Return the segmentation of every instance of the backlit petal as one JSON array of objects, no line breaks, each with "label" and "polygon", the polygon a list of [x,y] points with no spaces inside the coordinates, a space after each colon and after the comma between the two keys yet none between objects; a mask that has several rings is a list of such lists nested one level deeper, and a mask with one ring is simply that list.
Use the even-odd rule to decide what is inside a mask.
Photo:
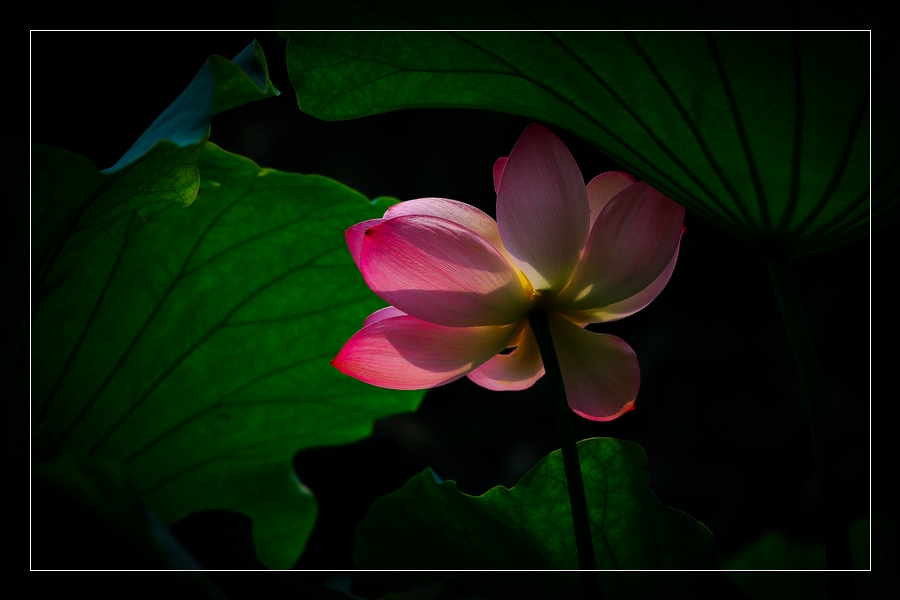
[{"label": "backlit petal", "polygon": [[583,178],[574,159],[561,140],[540,125],[530,124],[515,145],[504,168],[498,192],[497,211],[500,234],[507,250],[537,290],[548,290],[551,294],[563,289],[578,261],[589,232],[590,210]]},{"label": "backlit petal", "polygon": [[618,192],[635,183],[634,177],[627,173],[615,171],[609,171],[596,176],[587,184],[587,194],[591,211],[590,222],[592,227],[602,210],[606,205]]},{"label": "backlit petal", "polygon": [[422,198],[402,202],[391,206],[386,212],[383,218],[388,219],[409,215],[425,215],[443,218],[467,227],[502,249],[502,243],[496,221],[487,214],[475,207],[455,200],[440,198]]},{"label": "backlit petal", "polygon": [[567,397],[570,408],[582,417],[598,421],[609,421],[633,409],[640,382],[640,373],[636,355],[629,345],[616,336],[590,332],[552,311],[548,311],[550,327],[562,374]]},{"label": "backlit petal", "polygon": [[351,254],[358,268],[360,268],[360,256],[364,234],[367,229],[382,222],[384,219],[373,219],[357,223],[345,231],[345,238]]},{"label": "backlit petal", "polygon": [[518,322],[531,309],[530,290],[524,289],[516,270],[496,247],[483,237],[468,228],[442,218],[420,215],[409,215],[386,220],[366,231],[361,254],[361,271],[369,287],[384,300],[407,314],[432,323],[454,327],[501,325]]},{"label": "backlit petal", "polygon": [[390,306],[377,310],[366,318],[363,324],[363,328],[388,318],[392,318],[398,316],[404,316],[407,314],[394,307]]},{"label": "backlit petal", "polygon": [[519,327],[519,323],[496,327],[447,327],[425,322],[410,316],[397,316],[378,321],[364,328],[351,337],[331,363],[341,372],[369,384],[388,388],[405,390],[430,388],[456,380],[479,366],[506,347],[513,339]]},{"label": "backlit petal", "polygon": [[627,299],[602,308],[580,311],[569,311],[557,310],[574,322],[580,324],[594,323],[615,321],[624,318],[641,310],[651,303],[659,294],[669,281],[677,261],[679,246],[666,268],[649,286],[637,294]]},{"label": "backlit petal", "polygon": [[496,246],[516,270],[520,278],[521,285],[526,289],[532,289],[526,277],[518,267],[503,245],[496,221],[478,208],[458,201],[440,198],[421,198],[402,202],[389,208],[384,215],[385,219],[418,214],[438,217],[449,220],[469,228],[481,235]]},{"label": "backlit petal", "polygon": [[498,354],[467,375],[470,380],[483,387],[496,391],[509,391],[526,389],[532,386],[538,379],[544,375],[544,369],[537,343],[530,326],[526,325],[516,341],[511,344],[517,347],[509,354]]},{"label": "backlit petal", "polygon": [[660,275],[671,261],[680,240],[685,209],[642,181],[624,189],[607,204],[594,224],[583,255],[575,270],[569,285],[551,304],[553,308],[570,311],[600,308],[628,299],[651,285]]},{"label": "backlit petal", "polygon": [[493,178],[495,193],[499,193],[499,187],[506,164],[508,160],[508,157],[499,157],[495,162],[493,169]]}]

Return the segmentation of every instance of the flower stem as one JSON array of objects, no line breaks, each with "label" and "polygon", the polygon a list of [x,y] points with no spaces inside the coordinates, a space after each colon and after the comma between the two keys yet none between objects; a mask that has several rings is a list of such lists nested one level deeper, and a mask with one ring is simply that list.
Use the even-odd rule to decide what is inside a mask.
[{"label": "flower stem", "polygon": [[551,402],[560,441],[573,524],[585,598],[589,600],[600,599],[599,579],[596,573],[596,564],[582,474],[571,416],[566,396],[562,375],[551,335],[547,313],[542,309],[535,309],[529,315],[529,321],[538,344],[550,390]]},{"label": "flower stem", "polygon": [[[838,463],[827,389],[822,368],[819,362],[792,270],[787,259],[772,259],[767,260],[768,271],[775,290],[782,317],[798,368],[809,422],[819,503],[819,519],[826,555],[826,568],[830,571],[852,569],[848,524],[843,511]],[[854,584],[851,573],[830,572],[828,577],[829,597],[834,598],[854,598]]]}]

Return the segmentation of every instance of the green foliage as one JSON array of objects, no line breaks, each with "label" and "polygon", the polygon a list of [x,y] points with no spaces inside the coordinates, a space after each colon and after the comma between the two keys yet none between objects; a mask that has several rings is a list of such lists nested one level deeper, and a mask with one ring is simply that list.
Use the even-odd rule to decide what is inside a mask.
[{"label": "green foliage", "polygon": [[82,251],[119,220],[150,204],[175,202],[185,207],[194,201],[199,189],[199,175],[195,164],[203,144],[180,148],[163,139],[139,160],[112,175],[99,173],[89,159],[65,150],[37,145],[32,146],[33,183],[32,202],[33,225],[32,264],[33,303],[38,304],[67,277]]},{"label": "green foliage", "polygon": [[175,100],[150,126],[114,166],[104,171],[108,173],[120,170],[141,157],[160,140],[169,140],[179,147],[201,143],[207,131],[211,116],[246,103],[280,94],[268,78],[268,70],[264,52],[255,40],[231,61],[215,55],[209,57],[187,87]]},{"label": "green foliage", "polygon": [[[555,21],[589,23],[597,29],[620,29],[637,16],[624,7],[613,9],[602,4],[553,6],[554,17],[546,6],[516,11],[496,0],[463,3],[447,12],[437,4],[340,1],[325,4],[284,2],[278,20],[283,31],[301,27],[308,31],[282,33],[288,40],[288,67],[301,109],[325,120],[348,119],[407,108],[466,107],[514,113],[575,132],[632,173],[764,254],[794,256],[824,251],[867,236],[869,212],[869,35],[864,32],[823,33],[581,32],[320,32],[339,18],[347,29],[462,29],[484,17],[501,28],[548,29]],[[872,145],[882,150],[872,156],[873,224],[884,227],[896,221],[900,178],[895,167],[899,156],[889,127],[872,129]],[[873,87],[881,91],[890,44],[874,46]],[[653,15],[658,20],[684,21],[682,7],[672,5]]]},{"label": "green foliage", "polygon": [[[497,573],[455,573],[452,577],[502,597],[582,598],[579,574],[557,570],[579,568],[561,454],[558,450],[545,457],[511,489],[497,486],[478,498],[461,493],[452,481],[439,482],[430,470],[423,471],[397,491],[377,500],[357,529],[356,565],[361,569],[451,570],[554,570],[539,577],[496,577]],[[592,438],[578,443],[598,569],[692,569],[715,568],[709,557],[713,538],[707,528],[684,513],[660,504],[649,488],[649,476],[640,468],[647,458],[644,449],[634,443],[608,438]],[[646,597],[659,582],[637,573],[600,573],[605,598]],[[359,577],[360,592],[373,594],[389,592],[395,585],[410,581],[413,574],[396,573]]]},{"label": "green foliage", "polygon": [[[824,598],[828,596],[828,587],[824,545],[793,540],[780,531],[772,530],[762,535],[722,564],[722,568],[729,570],[729,577],[754,598],[770,600],[785,600],[803,597]],[[873,598],[889,598],[896,594],[892,565],[884,561],[890,554],[889,539],[896,526],[891,519],[862,517],[853,521],[849,527],[857,599],[862,600]]]},{"label": "green foliage", "polygon": [[139,496],[168,525],[196,510],[219,508],[242,512],[254,520],[254,540],[261,562],[271,567],[287,568],[297,559],[312,528],[317,510],[311,493],[293,474],[290,460],[299,449],[351,442],[369,434],[374,419],[416,408],[422,393],[402,393],[368,386],[334,371],[328,361],[381,302],[367,289],[346,248],[343,231],[353,223],[383,215],[387,202],[373,202],[330,179],[260,169],[251,162],[207,143],[196,165],[202,176],[200,200],[187,207],[173,202],[152,202],[111,224],[84,249],[70,276],[43,302],[33,325],[33,393],[35,454],[52,459],[61,455],[87,456],[120,465],[133,481]]},{"label": "green foliage", "polygon": [[215,113],[279,93],[269,80],[265,57],[258,43],[253,42],[232,61],[212,55],[185,90],[156,120],[114,166],[100,174],[88,159],[64,150],[36,145],[32,149],[32,224],[33,228],[32,257],[32,288],[36,305],[67,276],[82,250],[119,220],[150,204],[172,202],[187,206],[197,197],[200,181],[196,163],[208,136],[210,118]]}]

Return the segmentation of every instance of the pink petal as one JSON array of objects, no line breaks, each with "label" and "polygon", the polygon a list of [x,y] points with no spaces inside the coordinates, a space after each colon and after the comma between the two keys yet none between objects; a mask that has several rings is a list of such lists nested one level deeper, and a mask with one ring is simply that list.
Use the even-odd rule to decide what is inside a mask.
[{"label": "pink petal", "polygon": [[469,228],[481,235],[497,247],[519,274],[521,283],[524,288],[533,289],[525,276],[519,269],[503,245],[497,223],[494,219],[476,207],[454,200],[439,198],[424,198],[401,202],[391,207],[386,211],[384,218],[388,219],[416,214],[421,215],[433,216],[449,220]]},{"label": "pink petal", "polygon": [[373,219],[357,223],[345,231],[345,238],[351,254],[358,268],[360,268],[360,255],[365,232],[368,228],[383,222],[383,219]]},{"label": "pink petal", "polygon": [[680,244],[669,263],[664,270],[647,288],[627,299],[602,308],[580,311],[557,311],[579,325],[583,324],[615,321],[624,318],[641,310],[651,303],[659,294],[669,281],[676,263],[680,246]]},{"label": "pink petal", "polygon": [[635,183],[634,177],[627,173],[615,171],[609,171],[596,176],[587,184],[587,194],[591,211],[590,222],[592,227],[599,214],[606,205],[618,192]]},{"label": "pink petal", "polygon": [[579,259],[589,232],[590,209],[583,179],[579,169],[568,149],[554,134],[537,124],[531,124],[526,128],[513,149],[505,166],[498,192],[497,212],[500,233],[507,250],[536,289],[556,293],[565,285]]},{"label": "pink petal", "polygon": [[470,229],[442,218],[419,215],[409,215],[390,219],[366,231],[360,259],[361,271],[369,287],[384,300],[407,314],[432,323],[454,327],[501,325],[517,322],[531,309],[530,290],[524,289],[516,270],[494,245]]},{"label": "pink petal", "polygon": [[653,284],[671,261],[679,244],[685,209],[642,181],[624,189],[607,204],[594,224],[583,255],[567,288],[550,304],[554,308],[568,311],[601,308],[628,299]]},{"label": "pink petal", "polygon": [[636,355],[629,345],[616,336],[590,332],[552,311],[548,311],[551,331],[564,382],[567,397],[570,408],[582,417],[597,421],[607,421],[612,420],[633,409],[640,384],[640,372]]},{"label": "pink petal", "polygon": [[526,325],[516,341],[510,344],[517,347],[509,354],[498,354],[467,375],[470,380],[481,386],[494,391],[510,391],[527,389],[545,374],[538,346],[530,326]]},{"label": "pink petal", "polygon": [[458,201],[441,198],[422,198],[402,202],[391,206],[386,212],[383,218],[388,219],[410,215],[425,215],[443,218],[469,228],[476,232],[499,248],[503,247],[496,221],[478,208]]},{"label": "pink petal", "polygon": [[383,319],[364,328],[351,337],[331,363],[341,372],[369,384],[388,388],[405,390],[431,388],[460,378],[498,353],[510,343],[519,329],[519,322],[497,327],[447,327],[426,322],[407,315]]},{"label": "pink petal", "polygon": [[498,193],[500,184],[505,167],[509,157],[499,157],[493,167],[493,178],[495,193]]},{"label": "pink petal", "polygon": [[390,306],[378,310],[368,316],[364,322],[363,327],[364,328],[370,325],[386,319],[398,316],[404,316],[407,314],[394,307]]}]

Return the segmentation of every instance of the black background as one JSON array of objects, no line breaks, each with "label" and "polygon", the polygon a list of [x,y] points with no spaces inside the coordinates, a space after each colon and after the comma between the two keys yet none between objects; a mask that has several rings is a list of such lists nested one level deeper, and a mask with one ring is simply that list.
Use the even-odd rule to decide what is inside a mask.
[{"label": "black background", "polygon": [[[748,248],[688,211],[678,264],[667,288],[648,308],[622,321],[592,328],[620,336],[636,350],[643,382],[634,411],[608,424],[575,419],[577,437],[614,436],[641,444],[648,452],[652,488],[661,502],[692,515],[713,531],[719,564],[766,530],[778,529],[803,542],[817,540],[815,491],[809,435],[796,371],[764,263]],[[100,169],[111,166],[190,81],[209,53],[232,58],[255,38],[264,46],[271,78],[283,94],[214,116],[210,141],[268,168],[329,176],[371,197],[387,194],[404,200],[435,195],[469,202],[494,215],[493,161],[508,154],[528,119],[474,110],[411,110],[343,122],[321,122],[299,111],[285,68],[285,41],[274,32],[35,33],[31,37],[31,141],[59,146],[89,156]],[[542,380],[524,392],[493,393],[464,379],[428,392],[418,412],[377,421],[371,438],[350,445],[304,451],[295,456],[295,471],[317,496],[320,516],[297,569],[352,569],[353,529],[376,497],[391,492],[428,465],[468,494],[480,494],[497,485],[511,486],[542,457],[558,447]],[[849,517],[870,513],[870,455],[888,447],[885,434],[870,437],[870,254],[894,257],[885,235],[793,263],[830,390]],[[190,516],[172,528],[205,568],[259,568],[251,547],[249,518],[218,510]],[[551,128],[570,148],[586,179],[618,166],[571,133]],[[891,514],[893,506],[873,504],[875,514]]]}]

